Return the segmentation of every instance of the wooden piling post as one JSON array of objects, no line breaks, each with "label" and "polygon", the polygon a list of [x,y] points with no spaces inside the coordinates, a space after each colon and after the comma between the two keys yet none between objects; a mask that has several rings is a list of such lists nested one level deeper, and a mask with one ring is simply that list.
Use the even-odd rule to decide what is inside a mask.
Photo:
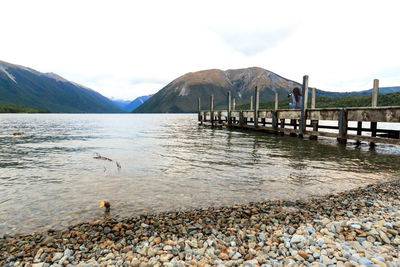
[{"label": "wooden piling post", "polygon": [[241,127],[242,129],[244,125],[244,120],[243,111],[239,111],[239,123]]},{"label": "wooden piling post", "polygon": [[277,133],[278,127],[278,119],[277,115],[278,111],[277,110],[273,110],[275,111],[272,111],[272,126],[275,131],[275,133]]},{"label": "wooden piling post", "polygon": [[357,124],[357,135],[361,136],[362,134],[362,121],[358,121]]},{"label": "wooden piling post", "polygon": [[306,116],[307,102],[306,102],[308,99],[308,82],[309,78],[308,75],[304,75],[303,78],[303,84],[302,89],[303,101],[301,110],[300,127],[300,132],[299,137],[303,137],[304,134],[306,130]]},{"label": "wooden piling post", "polygon": [[[285,128],[285,119],[280,119],[280,128],[283,129]],[[284,131],[282,130],[283,131],[279,132],[280,135],[284,135]]]},{"label": "wooden piling post", "polygon": [[279,109],[278,108],[279,100],[279,96],[278,92],[275,92],[275,110]]},{"label": "wooden piling post", "polygon": [[218,117],[218,124],[222,124],[222,111],[218,111],[217,115]]},{"label": "wooden piling post", "polygon": [[377,122],[371,122],[370,129],[371,127],[371,135],[372,137],[376,137],[377,131]]},{"label": "wooden piling post", "polygon": [[[373,84],[372,101],[372,108],[376,108],[378,104],[379,85],[379,81],[378,79],[374,79]],[[370,126],[371,130],[371,135],[372,137],[376,137],[377,122],[371,122]],[[372,143],[371,145],[373,146]]]},{"label": "wooden piling post", "polygon": [[228,112],[227,117],[228,122],[227,120],[228,127],[229,126],[231,126],[231,91],[228,91],[227,100],[227,114]]},{"label": "wooden piling post", "polygon": [[198,99],[198,121],[201,122],[202,120],[201,112],[201,108],[200,97]]},{"label": "wooden piling post", "polygon": [[257,129],[258,125],[258,118],[259,102],[259,91],[257,86],[255,86],[254,109],[254,125]]},{"label": "wooden piling post", "polygon": [[237,99],[233,98],[232,109],[234,112],[236,109],[236,100]]},{"label": "wooden piling post", "polygon": [[212,126],[214,126],[214,95],[210,95],[210,121]]},{"label": "wooden piling post", "polygon": [[376,108],[378,103],[379,86],[379,81],[378,79],[374,79],[373,83],[372,100],[372,108]]},{"label": "wooden piling post", "polygon": [[250,99],[250,110],[253,110],[253,96],[251,96]]},{"label": "wooden piling post", "polygon": [[316,87],[312,88],[312,98],[311,105],[311,109],[315,109],[316,97],[316,88],[314,88]]},{"label": "wooden piling post", "polygon": [[[316,87],[312,88],[312,96],[311,105],[311,109],[315,109],[316,97]],[[318,131],[318,120],[312,120],[311,123],[313,127],[313,131],[316,132]],[[317,140],[318,138],[318,136],[316,135],[310,135],[309,138],[311,140]]]},{"label": "wooden piling post", "polygon": [[340,109],[339,122],[339,133],[338,142],[342,144],[346,144],[347,142],[347,123],[348,125],[347,118],[347,110],[346,110],[342,108]]},{"label": "wooden piling post", "polygon": [[[311,122],[313,129],[314,132],[318,132],[318,127],[319,121],[317,120],[312,120]],[[318,140],[318,136],[316,135],[310,135],[309,138],[311,140]]]}]

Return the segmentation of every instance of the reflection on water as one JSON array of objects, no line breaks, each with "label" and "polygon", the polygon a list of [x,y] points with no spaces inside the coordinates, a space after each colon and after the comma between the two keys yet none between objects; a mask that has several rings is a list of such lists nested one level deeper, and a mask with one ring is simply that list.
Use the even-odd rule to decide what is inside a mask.
[{"label": "reflection on water", "polygon": [[[192,114],[176,115],[152,115],[126,114],[122,115],[70,114],[2,114],[0,118],[1,127],[0,132],[0,233],[24,232],[68,225],[84,220],[89,220],[101,217],[103,212],[98,207],[100,200],[110,200],[113,214],[125,216],[135,213],[180,209],[212,205],[224,205],[265,199],[298,198],[344,190],[363,184],[399,175],[400,165],[400,148],[396,146],[378,146],[372,151],[367,144],[358,147],[337,145],[333,139],[324,139],[317,142],[287,137],[283,137],[248,131],[234,131],[205,128],[197,125],[197,115]],[[93,158],[95,152],[119,162],[122,167],[119,171],[115,163]],[[15,137],[11,134],[17,130],[25,133],[20,137]]]}]

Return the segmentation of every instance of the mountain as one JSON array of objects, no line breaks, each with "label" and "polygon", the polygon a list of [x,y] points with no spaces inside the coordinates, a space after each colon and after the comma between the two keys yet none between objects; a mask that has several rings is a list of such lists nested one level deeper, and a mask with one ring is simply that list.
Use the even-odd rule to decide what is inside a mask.
[{"label": "mountain", "polygon": [[201,98],[202,109],[208,108],[210,95],[214,93],[214,105],[215,109],[226,107],[227,94],[230,89],[232,98],[236,98],[236,104],[242,104],[250,101],[250,96],[254,95],[254,87],[258,86],[260,93],[260,101],[265,102],[272,100],[275,96],[275,92],[279,93],[280,99],[286,98],[289,90],[301,85],[293,81],[284,78],[274,73],[264,69],[256,67],[250,68],[228,70],[224,71],[216,69],[206,70],[192,73],[188,73],[176,79],[163,88],[147,101],[133,111],[136,113],[172,113],[197,112],[197,98]]},{"label": "mountain", "polygon": [[6,104],[10,104],[47,109],[52,112],[79,113],[117,113],[125,112],[107,98],[93,90],[73,82],[71,82],[54,73],[44,73],[22,66],[0,61],[0,103]]},{"label": "mountain", "polygon": [[155,94],[149,94],[151,95],[137,97],[137,98],[132,101],[127,105],[125,106],[124,110],[131,112],[141,105],[154,95]]},{"label": "mountain", "polygon": [[124,107],[130,103],[131,103],[131,100],[126,100],[118,99],[110,98],[111,101],[115,104],[121,109],[125,110],[126,111],[124,108]]},{"label": "mountain", "polygon": [[[214,108],[219,109],[226,108],[227,91],[231,90],[232,99],[235,98],[237,106],[243,104],[250,102],[250,96],[254,96],[254,87],[258,86],[260,93],[260,102],[267,102],[274,101],[275,97],[275,92],[279,92],[279,99],[283,100],[287,99],[287,93],[291,91],[295,86],[301,87],[302,85],[298,83],[280,76],[270,71],[256,67],[251,68],[227,70],[225,71],[214,69],[188,73],[176,79],[163,88],[146,102],[133,111],[135,113],[172,113],[197,112],[197,98],[201,97],[201,109],[209,109],[209,98],[212,93],[214,96]],[[370,95],[372,90],[357,91],[351,92],[330,92],[317,89],[316,94],[317,96],[334,98],[352,96],[356,97]],[[384,94],[396,92],[400,92],[400,86],[396,87],[385,87],[379,88],[379,93]],[[310,95],[312,90],[308,90]]]},{"label": "mountain", "polygon": [[110,98],[111,101],[115,103],[118,107],[128,112],[131,112],[146,101],[152,96],[153,96],[153,94],[149,94],[151,95],[137,97],[133,100],[123,100]]}]

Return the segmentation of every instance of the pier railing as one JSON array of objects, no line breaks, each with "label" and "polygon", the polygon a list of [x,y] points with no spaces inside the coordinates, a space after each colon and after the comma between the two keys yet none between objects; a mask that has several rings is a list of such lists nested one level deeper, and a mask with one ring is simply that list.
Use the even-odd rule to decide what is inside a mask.
[{"label": "pier railing", "polygon": [[[379,80],[374,80],[372,96],[372,103],[371,107],[327,108],[315,108],[316,91],[314,87],[312,93],[311,108],[307,108],[308,94],[308,76],[303,76],[303,87],[302,89],[303,101],[301,109],[278,109],[278,93],[275,94],[275,109],[259,109],[259,91],[257,87],[255,88],[254,97],[251,97],[250,110],[236,110],[236,101],[231,99],[231,92],[229,91],[227,95],[227,109],[223,110],[214,110],[214,98],[212,94],[210,97],[210,110],[200,110],[200,97],[198,100],[198,119],[201,124],[209,124],[212,126],[223,126],[235,128],[249,129],[268,132],[281,135],[287,134],[302,137],[307,136],[313,140],[318,139],[318,136],[323,136],[336,138],[341,143],[346,144],[348,139],[352,139],[358,142],[363,141],[370,142],[372,146],[376,143],[383,143],[400,145],[400,106],[377,107],[378,100],[379,84]],[[388,123],[389,127],[377,128],[378,123]]]}]

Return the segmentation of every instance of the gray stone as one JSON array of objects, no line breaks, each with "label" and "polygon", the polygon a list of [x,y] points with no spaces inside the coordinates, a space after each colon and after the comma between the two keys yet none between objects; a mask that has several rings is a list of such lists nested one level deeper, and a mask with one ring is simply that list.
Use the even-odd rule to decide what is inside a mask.
[{"label": "gray stone", "polygon": [[52,259],[52,263],[53,262],[60,260],[63,256],[64,254],[60,252],[56,252],[58,253],[55,253]]},{"label": "gray stone", "polygon": [[324,239],[322,238],[318,238],[317,241],[317,245],[321,247],[324,243]]},{"label": "gray stone", "polygon": [[365,265],[367,266],[375,263],[372,262],[372,261],[364,257],[360,258],[359,258],[357,262],[361,265]]},{"label": "gray stone", "polygon": [[295,244],[302,243],[300,242],[305,242],[306,240],[306,238],[304,236],[300,235],[293,235],[290,241],[290,243]]},{"label": "gray stone", "polygon": [[361,226],[357,224],[353,224],[350,226],[354,229],[361,229]]},{"label": "gray stone", "polygon": [[305,229],[311,234],[315,233],[316,232],[315,228],[311,226],[307,226]]},{"label": "gray stone", "polygon": [[68,257],[67,258],[71,256],[72,254],[73,256],[73,251],[68,248],[64,251],[64,256]]}]

